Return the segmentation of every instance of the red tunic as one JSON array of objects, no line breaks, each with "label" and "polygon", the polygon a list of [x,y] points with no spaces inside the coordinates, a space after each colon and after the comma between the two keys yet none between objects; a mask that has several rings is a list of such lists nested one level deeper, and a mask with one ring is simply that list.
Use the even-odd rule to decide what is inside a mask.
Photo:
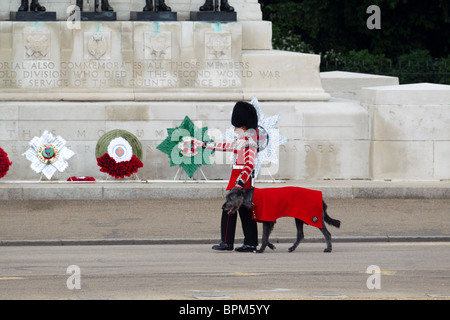
[{"label": "red tunic", "polygon": [[262,189],[254,188],[253,205],[252,209],[253,215],[253,219],[259,222],[266,221],[275,221],[279,218],[284,217],[290,217],[297,218],[312,226],[322,228],[323,209],[322,192],[314,190],[297,187],[283,187],[279,188],[266,188]]},{"label": "red tunic", "polygon": [[251,175],[255,164],[257,151],[256,136],[256,131],[251,131],[249,130],[241,136],[236,139],[233,143],[207,143],[206,148],[218,151],[226,151],[234,153],[234,163],[230,178],[226,190],[230,190],[235,187],[237,183],[243,185],[244,189],[251,188],[252,182]]},{"label": "red tunic", "polygon": [[[231,171],[231,175],[226,190],[230,190],[234,188],[238,179],[243,172],[243,169],[234,169]],[[252,179],[251,177],[245,182],[244,189],[248,189],[251,188],[252,184]]]}]

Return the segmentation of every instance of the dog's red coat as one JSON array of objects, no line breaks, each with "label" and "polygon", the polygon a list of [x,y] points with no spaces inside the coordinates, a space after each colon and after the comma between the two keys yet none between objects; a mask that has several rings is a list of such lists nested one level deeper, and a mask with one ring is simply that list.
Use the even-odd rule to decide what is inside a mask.
[{"label": "dog's red coat", "polygon": [[279,188],[254,188],[252,213],[253,211],[253,219],[259,222],[268,221],[272,222],[282,217],[290,217],[297,218],[312,226],[322,228],[323,209],[322,192],[320,191],[297,187],[283,187]]}]

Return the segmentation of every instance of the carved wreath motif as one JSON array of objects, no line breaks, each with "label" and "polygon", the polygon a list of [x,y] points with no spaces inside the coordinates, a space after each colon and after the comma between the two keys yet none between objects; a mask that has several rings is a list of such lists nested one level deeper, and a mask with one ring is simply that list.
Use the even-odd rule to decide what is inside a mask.
[{"label": "carved wreath motif", "polygon": [[36,33],[34,34],[28,34],[24,35],[25,37],[25,53],[27,59],[42,59],[47,58],[49,53],[50,41],[50,34]]}]

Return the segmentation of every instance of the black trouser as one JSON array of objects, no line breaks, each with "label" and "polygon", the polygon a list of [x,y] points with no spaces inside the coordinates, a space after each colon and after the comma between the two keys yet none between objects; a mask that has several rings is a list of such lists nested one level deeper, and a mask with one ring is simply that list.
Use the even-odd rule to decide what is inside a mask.
[{"label": "black trouser", "polygon": [[[257,222],[252,219],[252,211],[246,208],[241,207],[239,211],[239,215],[241,220],[244,236],[244,245],[256,246],[258,245],[258,241]],[[237,218],[237,214],[229,214],[223,210],[221,220],[221,238],[222,242],[232,245],[234,244],[235,233]]]}]

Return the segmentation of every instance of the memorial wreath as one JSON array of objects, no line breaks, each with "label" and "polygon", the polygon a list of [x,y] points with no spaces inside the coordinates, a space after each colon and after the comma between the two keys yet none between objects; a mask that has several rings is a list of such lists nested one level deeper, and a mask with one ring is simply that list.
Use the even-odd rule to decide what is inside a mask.
[{"label": "memorial wreath", "polygon": [[194,124],[187,115],[177,128],[167,128],[168,137],[156,148],[169,156],[170,166],[180,166],[191,179],[197,169],[203,165],[210,165],[210,155],[215,151],[204,149],[195,145],[195,140],[204,141],[212,141],[207,134],[208,127],[199,128]]},{"label": "memorial wreath", "polygon": [[138,169],[143,167],[142,158],[142,147],[141,143],[135,135],[125,130],[116,129],[108,132],[99,139],[96,146],[96,153],[97,163],[100,168],[100,171],[108,174],[116,178],[123,178],[126,176],[130,176],[138,171]]},{"label": "memorial wreath", "polygon": [[12,164],[9,159],[7,154],[1,147],[0,150],[0,178],[3,178],[7,173],[9,169]]}]

